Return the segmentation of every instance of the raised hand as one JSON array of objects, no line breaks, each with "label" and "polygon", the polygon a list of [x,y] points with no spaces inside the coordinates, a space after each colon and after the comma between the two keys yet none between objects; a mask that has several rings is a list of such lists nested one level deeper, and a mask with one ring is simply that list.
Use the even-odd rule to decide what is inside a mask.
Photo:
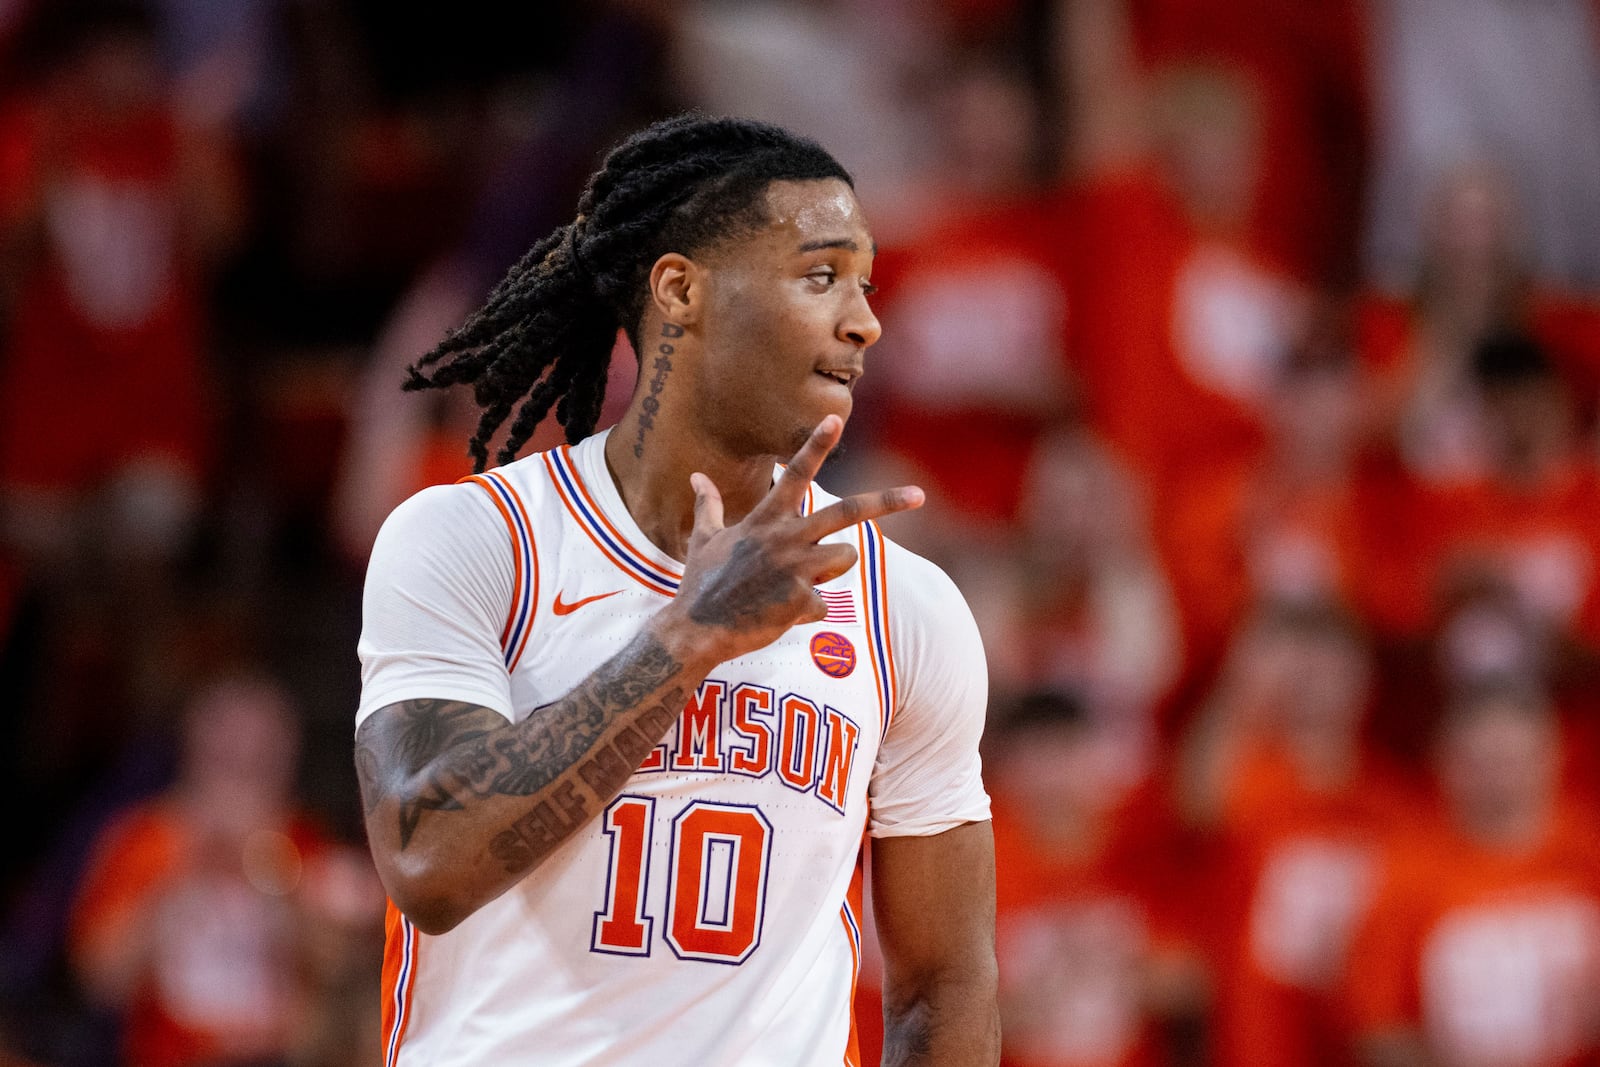
[{"label": "raised hand", "polygon": [[805,517],[799,514],[806,489],[842,434],[843,421],[831,414],[818,425],[767,494],[741,522],[725,528],[721,494],[707,476],[697,473],[690,477],[696,495],[695,518],[684,575],[675,603],[662,614],[696,626],[719,662],[768,645],[793,625],[823,619],[827,609],[814,587],[846,572],[858,561],[857,549],[847,544],[819,544],[824,537],[861,522],[921,506],[925,496],[918,487],[906,486],[852,496]]}]

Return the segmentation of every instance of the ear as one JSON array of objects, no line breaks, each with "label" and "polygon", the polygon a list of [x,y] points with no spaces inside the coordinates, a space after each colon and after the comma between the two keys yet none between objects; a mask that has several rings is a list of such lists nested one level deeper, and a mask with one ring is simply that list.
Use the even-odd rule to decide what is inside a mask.
[{"label": "ear", "polygon": [[705,269],[682,253],[669,252],[660,256],[651,269],[648,281],[651,307],[667,322],[686,329],[697,323],[702,311],[705,288]]}]

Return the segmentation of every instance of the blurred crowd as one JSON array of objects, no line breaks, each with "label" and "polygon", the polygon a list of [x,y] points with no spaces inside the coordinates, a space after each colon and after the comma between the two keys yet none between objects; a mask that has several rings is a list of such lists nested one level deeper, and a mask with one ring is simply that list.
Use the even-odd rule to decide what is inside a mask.
[{"label": "blurred crowd", "polygon": [[[1009,1067],[1255,1066],[1558,1067],[1600,1063],[1600,5],[1591,0],[569,0],[538,5],[539,33],[518,30],[528,11],[472,0],[437,9],[354,0],[0,0],[0,785],[13,841],[0,868],[0,1066],[317,1067],[377,1062],[383,898],[364,849],[351,758],[360,580],[377,525],[409,493],[466,474],[471,398],[399,393],[403,369],[475,306],[529,243],[569,218],[582,180],[621,133],[685,106],[768,118],[820,138],[854,173],[877,239],[882,324],[830,489],[916,481],[930,505],[887,522],[890,534],[948,569],[978,615],[992,671],[985,774],[995,801],[1002,1012]],[[632,388],[634,356],[619,340],[607,402],[613,416]],[[859,993],[869,1049],[875,976],[869,965]]]}]

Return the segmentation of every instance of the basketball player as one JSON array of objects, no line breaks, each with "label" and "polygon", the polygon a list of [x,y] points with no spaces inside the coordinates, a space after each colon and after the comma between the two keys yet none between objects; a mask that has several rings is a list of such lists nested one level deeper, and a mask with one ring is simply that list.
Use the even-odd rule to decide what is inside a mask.
[{"label": "basketball player", "polygon": [[[616,148],[588,184],[575,221],[536,244],[475,314],[412,371],[411,388],[470,384],[485,412],[470,446],[481,472],[491,436],[512,418],[497,469],[414,496],[389,518],[374,548],[366,585],[356,755],[373,855],[392,902],[385,967],[387,1065],[852,1064],[860,1061],[851,1006],[860,955],[861,844],[869,834],[877,932],[885,962],[885,1063],[971,1065],[997,1061],[992,845],[977,753],[987,681],[978,634],[962,598],[939,569],[885,541],[872,520],[922,503],[914,486],[835,500],[811,481],[840,436],[878,324],[868,304],[874,245],[848,175],[820,146],[763,123],[684,116],[645,129]],[[611,347],[621,327],[642,359],[635,393],[619,425],[595,434]],[[517,460],[514,455],[552,406],[572,445]]]}]

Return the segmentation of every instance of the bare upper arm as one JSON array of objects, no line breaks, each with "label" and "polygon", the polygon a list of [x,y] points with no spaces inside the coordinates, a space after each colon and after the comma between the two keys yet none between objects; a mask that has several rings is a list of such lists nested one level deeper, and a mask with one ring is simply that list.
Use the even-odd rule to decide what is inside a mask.
[{"label": "bare upper arm", "polygon": [[889,981],[917,986],[937,974],[974,969],[986,972],[994,968],[994,908],[995,876],[991,823],[984,821],[967,823],[935,835],[874,838],[872,845],[872,883],[874,912]]}]

